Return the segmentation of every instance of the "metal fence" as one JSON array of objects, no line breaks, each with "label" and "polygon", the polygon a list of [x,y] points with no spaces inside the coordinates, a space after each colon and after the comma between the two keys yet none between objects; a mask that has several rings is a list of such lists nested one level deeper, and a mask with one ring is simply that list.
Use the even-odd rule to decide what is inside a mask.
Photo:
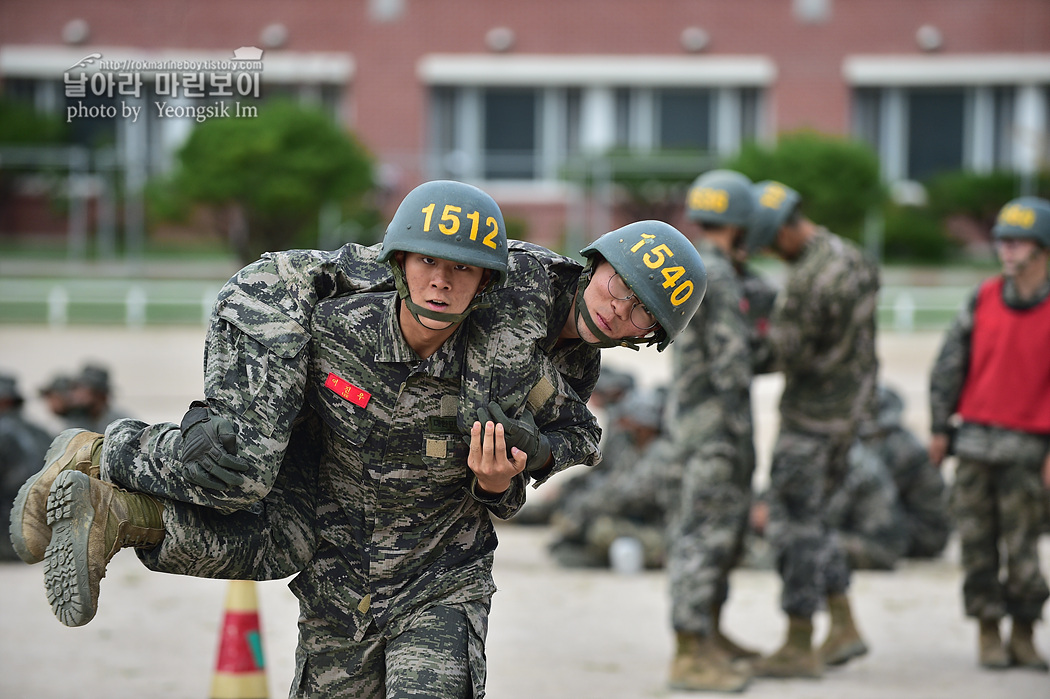
[{"label": "metal fence", "polygon": [[[55,326],[70,324],[114,324],[132,327],[169,324],[206,324],[221,284],[216,282],[177,280],[7,278],[0,280],[0,323],[45,323]],[[901,332],[944,329],[964,303],[972,287],[956,286],[887,286],[882,289],[879,304],[879,328]]]}]

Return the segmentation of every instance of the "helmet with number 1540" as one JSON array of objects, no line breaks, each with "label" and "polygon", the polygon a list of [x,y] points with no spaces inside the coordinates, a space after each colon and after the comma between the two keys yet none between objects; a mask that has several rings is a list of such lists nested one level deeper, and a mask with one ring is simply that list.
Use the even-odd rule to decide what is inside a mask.
[{"label": "helmet with number 1540", "polygon": [[598,331],[583,305],[583,287],[577,294],[577,313],[596,336],[603,340],[602,346],[625,346],[637,349],[639,344],[657,344],[658,351],[663,351],[686,326],[701,304],[707,288],[706,268],[694,245],[676,228],[662,221],[646,220],[633,223],[605,234],[580,251],[588,260],[587,271],[581,281],[582,285],[588,284],[590,273],[602,257],[609,262],[641,304],[652,314],[658,325],[653,331],[638,339],[612,340]]}]

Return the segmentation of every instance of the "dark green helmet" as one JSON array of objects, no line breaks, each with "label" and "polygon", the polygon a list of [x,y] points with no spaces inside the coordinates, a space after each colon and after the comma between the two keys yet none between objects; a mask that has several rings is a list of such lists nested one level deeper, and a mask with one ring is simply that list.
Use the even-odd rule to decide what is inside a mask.
[{"label": "dark green helmet", "polygon": [[395,282],[400,295],[415,316],[420,315],[446,322],[457,322],[483,303],[477,300],[462,314],[440,313],[419,307],[411,301],[401,267],[395,263],[394,253],[399,251],[416,253],[492,270],[485,292],[498,287],[505,282],[508,271],[508,248],[505,224],[501,211],[491,196],[474,186],[456,181],[436,180],[419,185],[406,195],[389,223],[378,260],[388,262],[393,270]]},{"label": "dark green helmet", "polygon": [[693,244],[677,229],[663,221],[647,220],[633,223],[605,234],[581,251],[588,260],[588,273],[577,295],[577,312],[594,334],[611,346],[637,347],[638,339],[611,340],[598,332],[583,304],[583,290],[599,255],[607,260],[645,307],[653,314],[660,326],[656,332],[640,340],[648,345],[657,344],[660,352],[684,329],[700,305],[707,289],[707,274],[703,261]]},{"label": "dark green helmet", "polygon": [[995,239],[1006,238],[1016,238],[1033,239],[1044,248],[1050,249],[1050,201],[1034,196],[1024,196],[1008,202],[1000,211],[992,231]]},{"label": "dark green helmet", "polygon": [[749,225],[754,205],[750,179],[736,171],[720,169],[707,172],[697,177],[687,193],[686,204],[687,216],[694,222],[745,228]]},{"label": "dark green helmet", "polygon": [[780,229],[799,205],[801,197],[797,191],[779,182],[768,180],[753,185],[755,208],[746,238],[746,247],[750,252],[769,247],[773,244]]}]

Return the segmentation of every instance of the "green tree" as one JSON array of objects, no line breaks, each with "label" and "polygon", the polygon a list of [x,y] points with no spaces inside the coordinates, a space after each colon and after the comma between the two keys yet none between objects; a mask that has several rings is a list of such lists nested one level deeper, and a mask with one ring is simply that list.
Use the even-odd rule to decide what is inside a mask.
[{"label": "green tree", "polygon": [[231,240],[242,263],[251,262],[265,251],[285,249],[307,241],[305,236],[316,229],[320,207],[329,202],[339,202],[351,214],[361,210],[365,195],[373,189],[373,160],[356,138],[320,111],[283,101],[261,105],[257,117],[212,119],[197,126],[178,153],[178,166],[165,192],[156,198],[169,208],[180,203],[201,204],[233,216],[242,223],[231,227]]},{"label": "green tree", "polygon": [[885,191],[880,179],[878,157],[868,146],[862,143],[811,131],[782,134],[774,148],[752,143],[745,146],[737,156],[725,163],[724,167],[740,171],[757,181],[769,179],[780,181],[797,190],[802,196],[803,207],[808,217],[839,234],[859,241],[867,215],[882,206],[885,199]]}]

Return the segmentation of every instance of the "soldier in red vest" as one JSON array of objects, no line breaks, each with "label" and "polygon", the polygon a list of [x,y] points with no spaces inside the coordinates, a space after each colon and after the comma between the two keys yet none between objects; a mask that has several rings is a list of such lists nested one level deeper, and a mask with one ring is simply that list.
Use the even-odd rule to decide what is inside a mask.
[{"label": "soldier in red vest", "polygon": [[[948,452],[950,425],[955,423],[954,452],[958,459],[951,505],[960,535],[964,577],[963,594],[966,614],[980,621],[979,662],[983,667],[1000,669],[1015,665],[1047,672],[1048,665],[1033,646],[1032,632],[1050,592],[1040,569],[1037,544],[1043,515],[1044,492],[1050,485],[1050,202],[1036,197],[1023,197],[1009,202],[1000,212],[992,233],[1003,273],[980,284],[949,330],[930,377],[931,460],[939,465]],[[1012,618],[1011,636],[1005,646],[1000,639],[1000,622],[1005,615]]]}]

